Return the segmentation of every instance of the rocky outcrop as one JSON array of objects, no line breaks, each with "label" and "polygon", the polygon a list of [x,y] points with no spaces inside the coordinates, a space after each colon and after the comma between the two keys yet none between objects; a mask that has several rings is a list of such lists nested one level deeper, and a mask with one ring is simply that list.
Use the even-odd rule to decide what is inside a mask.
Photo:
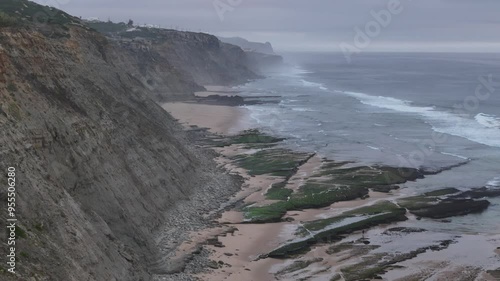
[{"label": "rocky outcrop", "polygon": [[[160,49],[169,45],[168,41],[146,48],[146,44],[128,44],[122,39],[112,40],[86,27],[78,19],[53,11],[49,13],[49,20],[40,25],[32,23],[33,15],[45,9],[29,1],[5,0],[0,5],[20,4],[9,15],[15,18],[12,24],[0,27],[0,167],[3,174],[11,166],[17,170],[17,275],[6,273],[4,264],[0,269],[0,280],[150,280],[153,273],[169,271],[158,246],[158,236],[166,244],[164,228],[190,230],[197,228],[194,224],[206,221],[205,213],[238,188],[238,182],[217,170],[209,153],[190,145],[183,133],[171,116],[158,106],[155,100],[190,94],[200,87],[197,82],[224,77],[223,73],[232,70],[223,68],[238,65],[238,50],[229,50],[208,35],[182,34],[165,52]],[[218,60],[219,76],[203,77],[203,67],[197,64],[181,69],[177,66],[181,58],[192,56],[199,59],[206,54],[211,55],[207,63]],[[1,188],[0,197],[5,203],[7,189]],[[252,72],[242,68],[239,78]],[[176,232],[166,236],[175,238],[183,235]],[[0,212],[1,220],[6,222],[6,212]],[[6,247],[1,247],[0,254],[5,257]],[[1,240],[6,241],[5,232],[1,232]],[[197,70],[191,77],[187,70]],[[165,53],[176,51],[169,57]]]},{"label": "rocky outcrop", "polygon": [[248,58],[249,64],[249,68],[258,73],[264,73],[270,71],[276,70],[282,67],[284,62],[282,56],[276,55],[266,54],[255,52],[246,52]]},{"label": "rocky outcrop", "polygon": [[275,55],[275,53],[271,43],[267,42],[264,43],[254,42],[249,41],[243,38],[237,37],[219,37],[219,38],[222,42],[238,46],[245,50],[245,51],[254,52],[271,55]]},{"label": "rocky outcrop", "polygon": [[260,74],[264,74],[269,71],[273,71],[278,69],[283,66],[284,61],[282,56],[276,54],[272,46],[269,42],[264,43],[252,42],[242,38],[238,37],[233,37],[229,38],[219,37],[222,42],[240,47],[245,53],[247,58],[249,70],[250,69],[255,72]]}]

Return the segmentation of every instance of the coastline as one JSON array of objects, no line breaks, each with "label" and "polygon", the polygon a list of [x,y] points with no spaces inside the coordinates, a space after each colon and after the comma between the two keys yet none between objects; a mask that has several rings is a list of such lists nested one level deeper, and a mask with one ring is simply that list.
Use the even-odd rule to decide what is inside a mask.
[{"label": "coastline", "polygon": [[[162,103],[161,107],[171,114],[175,119],[187,129],[198,128],[206,128],[210,132],[223,135],[233,135],[245,130],[251,129],[253,125],[251,121],[250,113],[248,109],[242,107],[216,104],[195,103],[190,101],[177,101],[173,102]],[[203,86],[208,90],[195,93],[195,97],[205,98],[213,95],[230,97],[235,95],[238,92],[231,89],[233,88],[226,86]]]},{"label": "coastline", "polygon": [[199,128],[206,128],[213,133],[225,135],[233,135],[243,130],[249,129],[251,127],[249,114],[247,110],[243,108],[220,105],[213,105],[179,102],[174,102],[172,103],[163,103],[161,106],[182,124],[186,128],[191,129],[195,126]]},{"label": "coastline", "polygon": [[[337,276],[339,267],[347,267],[373,249],[362,245],[370,237],[373,241],[396,225],[392,222],[382,223],[374,227],[366,227],[367,231],[355,230],[340,238],[339,243],[349,243],[351,252],[341,252],[337,255],[326,254],[333,246],[328,244],[319,246],[304,255],[286,260],[262,256],[296,238],[294,234],[303,223],[333,217],[357,208],[370,207],[382,202],[393,201],[403,196],[398,189],[381,192],[370,190],[365,197],[332,203],[328,207],[286,211],[282,221],[263,223],[248,223],[243,214],[241,206],[265,206],[277,201],[267,199],[265,195],[274,185],[282,182],[283,178],[272,176],[268,174],[256,175],[236,164],[234,159],[242,155],[249,155],[260,149],[243,143],[220,146],[208,146],[219,154],[215,162],[228,173],[240,175],[244,180],[241,190],[231,198],[220,215],[215,228],[193,233],[198,238],[185,242],[190,245],[196,245],[189,254],[196,253],[201,245],[208,250],[205,259],[205,265],[210,269],[188,275],[201,280],[286,280],[292,277],[310,278],[314,273],[314,280],[328,280],[333,276]],[[197,128],[205,128],[221,137],[235,135],[241,131],[251,129],[251,124],[247,122],[248,114],[247,109],[222,105],[211,105],[187,103],[172,103],[161,105],[188,129]],[[296,192],[298,188],[330,163],[316,154],[297,166],[292,176],[287,179],[285,187]],[[431,244],[392,258],[402,262],[409,260],[444,241],[452,241],[452,237],[443,237],[443,240],[427,242]],[[422,261],[432,265],[435,271],[442,271],[441,276],[455,277],[463,268],[450,268],[450,264],[445,265],[434,262],[431,255]],[[424,274],[402,270],[388,276],[392,281],[406,276]],[[230,90],[213,88],[208,91],[209,94],[230,95],[235,94]],[[449,244],[459,248],[461,242],[457,240],[435,248],[436,251],[448,250]],[[492,239],[496,241],[499,237],[485,237],[481,244],[487,248]],[[496,280],[487,273],[481,272],[481,276],[486,280]],[[186,244],[182,244],[177,254],[186,254]],[[424,234],[414,232],[415,239],[427,239]],[[415,221],[420,218],[409,215],[409,221]],[[305,268],[311,268],[317,270],[313,272]],[[401,238],[395,235],[394,240]]]}]

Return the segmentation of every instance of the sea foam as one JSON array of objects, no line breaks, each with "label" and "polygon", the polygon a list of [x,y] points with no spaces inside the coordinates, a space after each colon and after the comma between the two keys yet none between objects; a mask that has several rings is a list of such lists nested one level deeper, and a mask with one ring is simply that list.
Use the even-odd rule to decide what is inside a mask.
[{"label": "sea foam", "polygon": [[383,96],[373,96],[362,93],[337,91],[337,93],[341,93],[358,99],[361,103],[372,106],[399,112],[418,115],[430,124],[435,131],[446,134],[462,137],[474,142],[494,147],[500,147],[500,128],[494,125],[498,124],[498,118],[483,114],[479,115],[479,122],[477,117],[473,119],[450,112],[437,110],[435,107],[427,106],[415,106],[409,101]]},{"label": "sea foam", "polygon": [[497,117],[493,115],[483,114],[485,113],[480,113],[475,116],[475,120],[480,124],[488,128],[496,128],[500,129],[500,118]]}]

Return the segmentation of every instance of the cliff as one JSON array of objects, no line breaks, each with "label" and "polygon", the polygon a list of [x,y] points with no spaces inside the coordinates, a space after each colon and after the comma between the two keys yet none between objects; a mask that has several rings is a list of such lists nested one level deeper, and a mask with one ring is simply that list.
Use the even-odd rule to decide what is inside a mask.
[{"label": "cliff", "polygon": [[254,52],[271,55],[275,55],[275,53],[271,43],[267,42],[263,43],[257,42],[252,42],[240,37],[218,37],[222,42],[238,46],[245,50],[246,51]]},{"label": "cliff", "polygon": [[252,65],[245,52],[239,47],[221,42],[217,37],[205,33],[183,32],[168,29],[137,27],[127,27],[121,24],[98,22],[88,22],[89,26],[93,27],[121,45],[138,49],[164,59],[174,68],[199,85],[231,85],[243,83],[260,77],[251,70]]},{"label": "cliff", "polygon": [[257,73],[264,73],[267,71],[271,71],[280,68],[284,66],[284,61],[282,56],[278,55],[267,54],[256,52],[246,52],[248,63],[248,68]]},{"label": "cliff", "polygon": [[[169,272],[169,268],[159,253],[169,250],[159,239],[165,229],[170,229],[173,239],[207,220],[203,215],[238,188],[239,181],[218,171],[210,153],[192,146],[177,123],[154,101],[184,95],[189,96],[203,82],[235,81],[255,75],[245,67],[241,51],[220,43],[213,36],[177,32],[165,35],[164,42],[154,42],[149,49],[146,43],[135,44],[122,38],[111,40],[91,29],[78,19],[60,11],[43,7],[28,1],[3,0],[0,5],[0,169],[4,174],[10,166],[16,167],[17,266],[15,275],[7,274],[5,263],[0,266],[0,280],[150,280],[154,273]],[[217,73],[207,74],[204,67],[213,63]],[[0,199],[5,202],[8,190],[1,188]],[[179,66],[192,56],[192,65]],[[7,213],[2,211],[0,215],[2,221],[6,223]],[[6,247],[1,247],[0,255],[6,257]],[[5,243],[6,233],[2,232],[0,239]],[[44,21],[38,21],[40,13]]]},{"label": "cliff", "polygon": [[271,70],[282,67],[284,62],[282,57],[274,52],[272,45],[268,42],[265,43],[253,42],[247,40],[239,37],[233,37],[229,38],[219,37],[221,41],[227,44],[231,44],[240,47],[244,51],[247,58],[247,64],[248,68],[257,73],[264,73]]}]

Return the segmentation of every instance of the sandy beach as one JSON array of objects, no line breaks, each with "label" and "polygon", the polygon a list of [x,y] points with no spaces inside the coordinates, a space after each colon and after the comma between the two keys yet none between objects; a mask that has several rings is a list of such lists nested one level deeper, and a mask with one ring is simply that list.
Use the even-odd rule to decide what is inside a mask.
[{"label": "sandy beach", "polygon": [[229,135],[235,134],[243,130],[251,128],[250,116],[247,110],[243,108],[237,107],[199,104],[191,103],[176,102],[174,103],[165,103],[161,106],[188,129],[191,126],[196,126],[202,128],[208,128],[210,132],[218,134]]}]

